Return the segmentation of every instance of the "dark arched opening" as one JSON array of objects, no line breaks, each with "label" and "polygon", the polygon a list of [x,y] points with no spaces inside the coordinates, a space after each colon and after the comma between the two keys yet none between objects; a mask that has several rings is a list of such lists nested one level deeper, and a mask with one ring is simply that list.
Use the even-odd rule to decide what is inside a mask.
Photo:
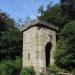
[{"label": "dark arched opening", "polygon": [[46,59],[46,67],[48,67],[50,63],[50,52],[52,47],[52,43],[50,42],[48,42],[45,47],[45,51]]}]

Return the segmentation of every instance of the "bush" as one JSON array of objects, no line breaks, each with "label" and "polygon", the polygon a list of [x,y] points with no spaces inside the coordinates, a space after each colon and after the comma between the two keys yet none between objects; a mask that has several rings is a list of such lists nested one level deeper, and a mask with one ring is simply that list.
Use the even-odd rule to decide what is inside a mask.
[{"label": "bush", "polygon": [[73,75],[75,75],[75,69],[73,69],[72,72]]},{"label": "bush", "polygon": [[60,36],[57,46],[57,50],[55,56],[55,64],[59,67],[65,69],[69,71],[73,71],[71,70],[75,69],[75,21],[74,21],[70,23],[65,26],[64,29],[63,28],[60,34]]},{"label": "bush", "polygon": [[23,68],[21,71],[20,75],[35,75],[35,72],[33,67],[25,67],[27,68]]},{"label": "bush", "polygon": [[21,60],[19,59],[15,59],[17,60],[3,60],[0,65],[0,75],[19,75],[20,74],[21,64]]}]

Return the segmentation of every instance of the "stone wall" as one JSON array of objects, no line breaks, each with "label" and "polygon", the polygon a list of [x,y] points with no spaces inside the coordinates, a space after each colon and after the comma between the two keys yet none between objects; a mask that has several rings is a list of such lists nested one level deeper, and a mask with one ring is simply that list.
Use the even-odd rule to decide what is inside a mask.
[{"label": "stone wall", "polygon": [[54,31],[50,29],[41,27],[40,29],[37,27],[35,26],[23,32],[23,67],[30,66],[34,66],[35,70],[41,72],[42,70],[40,69],[45,68],[46,68],[46,59],[45,55],[46,57],[45,52],[45,47],[48,42],[51,42],[52,44],[52,48],[50,54],[51,55],[50,58],[50,64],[53,65],[54,63],[53,55],[55,50],[56,50],[56,35],[55,31]]}]

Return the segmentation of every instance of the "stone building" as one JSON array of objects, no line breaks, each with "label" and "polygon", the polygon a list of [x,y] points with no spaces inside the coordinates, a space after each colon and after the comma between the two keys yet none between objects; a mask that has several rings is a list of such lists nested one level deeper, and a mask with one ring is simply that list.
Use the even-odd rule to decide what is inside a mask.
[{"label": "stone building", "polygon": [[22,33],[23,31],[23,67],[32,66],[34,67],[37,72],[42,72],[43,67],[44,68],[46,68],[50,65],[48,64],[53,65],[54,63],[54,57],[53,59],[54,52],[56,49],[56,32],[58,29],[59,28],[54,25],[49,23],[43,22],[45,21],[36,20],[26,25],[22,28],[21,29]]}]

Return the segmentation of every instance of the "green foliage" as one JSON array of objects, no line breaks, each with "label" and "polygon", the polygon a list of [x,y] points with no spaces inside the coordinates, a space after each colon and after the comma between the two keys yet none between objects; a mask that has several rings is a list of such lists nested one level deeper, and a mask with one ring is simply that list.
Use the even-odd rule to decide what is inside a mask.
[{"label": "green foliage", "polygon": [[6,13],[0,11],[0,35],[1,37],[2,32],[6,30],[6,22],[8,17]]},{"label": "green foliage", "polygon": [[[2,30],[2,33],[0,33],[1,34],[0,39],[0,61],[3,59],[16,59],[16,56],[21,56],[21,51],[22,53],[21,49],[22,51],[22,34],[16,26],[17,25],[15,21],[8,16],[7,15],[7,14],[3,15],[0,16],[0,17],[4,16],[5,18],[7,16],[7,19],[3,18],[2,19],[5,23],[5,30]],[[1,23],[1,24],[3,27],[4,29],[4,23]],[[0,13],[3,14],[5,13]],[[1,18],[0,20],[1,22]]]},{"label": "green foliage", "polygon": [[58,4],[51,6],[53,5],[49,4],[46,9],[45,11],[43,7],[40,7],[38,11],[41,13],[41,16],[38,16],[39,19],[52,23],[56,25],[57,26],[59,26],[59,28],[63,28],[64,24],[70,21],[69,20],[67,17],[68,16],[62,16],[61,12],[60,5]]},{"label": "green foliage", "polygon": [[20,74],[20,70],[22,66],[21,63],[21,59],[22,53],[21,55],[22,51],[22,34],[19,30],[17,26],[17,23],[5,13],[4,12],[0,12],[0,75],[19,75]]},{"label": "green foliage", "polygon": [[70,22],[72,23],[67,24],[64,28],[64,30],[63,28],[60,34],[60,38],[58,42],[57,49],[55,56],[55,61],[56,59],[55,63],[58,67],[63,68],[67,70],[71,70],[70,71],[74,69],[75,69],[75,21]]},{"label": "green foliage", "polygon": [[21,66],[22,62],[21,64],[21,59],[18,59],[17,57],[17,59],[13,61],[14,60],[3,60],[0,65],[0,75],[19,75],[20,73]]},{"label": "green foliage", "polygon": [[66,15],[69,19],[74,20],[75,20],[75,0],[61,0],[61,8],[63,16],[65,16]]},{"label": "green foliage", "polygon": [[72,72],[73,75],[75,75],[75,69],[73,69]]},{"label": "green foliage", "polygon": [[35,72],[33,67],[26,67],[28,68],[23,68],[21,71],[20,75],[35,75]]}]

